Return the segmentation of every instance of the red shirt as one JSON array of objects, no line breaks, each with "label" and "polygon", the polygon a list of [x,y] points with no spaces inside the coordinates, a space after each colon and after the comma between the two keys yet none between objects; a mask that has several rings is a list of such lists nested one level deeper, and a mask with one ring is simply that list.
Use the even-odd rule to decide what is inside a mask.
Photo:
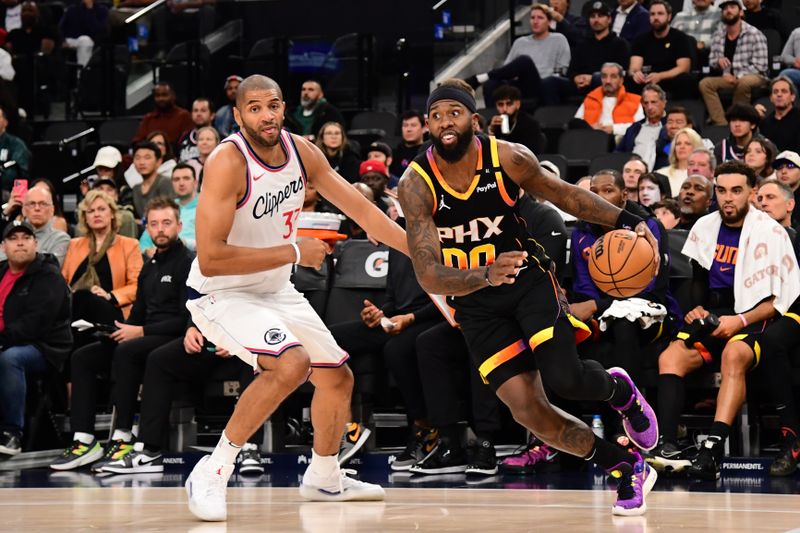
[{"label": "red shirt", "polygon": [[15,283],[24,273],[24,270],[17,273],[12,273],[10,268],[0,280],[0,332],[5,331],[5,326],[3,314],[4,307],[6,300],[12,289]]}]

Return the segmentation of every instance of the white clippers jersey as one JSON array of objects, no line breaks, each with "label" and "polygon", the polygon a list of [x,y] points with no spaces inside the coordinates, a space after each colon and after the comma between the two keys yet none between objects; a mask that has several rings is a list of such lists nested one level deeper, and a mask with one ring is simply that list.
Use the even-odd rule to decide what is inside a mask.
[{"label": "white clippers jersey", "polygon": [[[229,136],[221,143],[233,143],[246,159],[247,165],[246,179],[247,186],[245,195],[237,205],[233,223],[227,241],[229,245],[257,248],[271,247],[296,242],[296,222],[304,201],[306,174],[293,140],[286,130],[280,132],[280,144],[286,154],[287,162],[279,167],[269,167],[256,154],[240,132]],[[233,290],[259,293],[276,292],[288,284],[292,267],[288,264],[271,270],[243,275],[204,276],[200,271],[198,260],[194,259],[186,285],[204,295],[218,291]]]}]

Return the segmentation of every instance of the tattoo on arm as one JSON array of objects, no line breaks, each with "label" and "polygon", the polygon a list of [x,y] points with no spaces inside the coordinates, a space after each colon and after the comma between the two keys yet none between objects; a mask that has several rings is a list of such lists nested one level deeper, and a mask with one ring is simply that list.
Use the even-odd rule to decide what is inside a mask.
[{"label": "tattoo on arm", "polygon": [[460,296],[468,294],[487,286],[483,269],[462,270],[444,266],[441,260],[441,247],[437,230],[432,217],[433,201],[430,190],[425,182],[414,170],[409,167],[398,188],[398,195],[402,209],[406,219],[406,232],[410,254],[417,278],[423,289],[430,293]]}]

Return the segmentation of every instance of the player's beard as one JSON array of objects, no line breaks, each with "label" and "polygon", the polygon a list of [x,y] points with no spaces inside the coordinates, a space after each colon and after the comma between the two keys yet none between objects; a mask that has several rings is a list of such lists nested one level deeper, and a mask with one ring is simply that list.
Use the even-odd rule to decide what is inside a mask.
[{"label": "player's beard", "polygon": [[267,139],[263,137],[259,129],[255,129],[244,123],[242,126],[249,138],[262,147],[267,148],[271,148],[277,145],[280,141],[280,132],[283,126],[282,122],[274,125],[277,129],[278,133],[274,139]]},{"label": "player's beard", "polygon": [[728,216],[723,210],[723,206],[721,206],[719,211],[723,222],[724,223],[729,226],[736,224],[744,219],[747,214],[749,207],[749,202],[742,208],[738,208],[734,205],[734,213]]},{"label": "player's beard", "polygon": [[439,156],[447,162],[452,163],[458,162],[466,153],[474,137],[474,133],[471,127],[465,131],[456,131],[457,139],[457,143],[449,147],[445,146],[439,137],[431,136],[431,141]]}]

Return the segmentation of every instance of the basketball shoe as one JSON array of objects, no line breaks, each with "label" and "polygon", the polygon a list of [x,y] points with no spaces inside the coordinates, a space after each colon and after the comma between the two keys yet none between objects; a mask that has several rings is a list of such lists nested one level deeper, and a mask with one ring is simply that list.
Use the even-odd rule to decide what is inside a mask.
[{"label": "basketball shoe", "polygon": [[799,458],[800,458],[800,441],[791,431],[783,428],[783,441],[780,452],[773,463],[770,467],[770,475],[775,476],[791,476],[796,472]]},{"label": "basketball shoe", "polygon": [[127,453],[133,449],[133,444],[121,439],[116,440],[110,440],[107,444],[102,458],[92,464],[91,469],[92,473],[98,473],[102,471],[105,465],[112,461],[115,455],[121,452]]},{"label": "basketball shoe", "polygon": [[372,431],[360,423],[354,422],[346,424],[346,429],[342,439],[342,443],[340,448],[339,459],[340,466],[346,464],[366,443]]},{"label": "basketball shoe", "polygon": [[163,472],[163,458],[161,453],[156,453],[145,451],[143,443],[138,443],[132,446],[128,446],[120,450],[113,456],[111,461],[107,462],[102,468],[102,472],[120,474],[159,473]]},{"label": "basketball shoe", "polygon": [[469,441],[467,448],[467,455],[468,461],[465,473],[469,475],[474,475],[491,476],[497,474],[498,468],[496,454],[494,446],[489,440],[483,439],[475,441]]},{"label": "basketball shoe", "polygon": [[609,472],[611,476],[619,480],[616,502],[612,509],[612,514],[620,516],[636,516],[644,514],[647,510],[646,497],[653,487],[657,479],[657,472],[649,466],[638,452],[632,452],[637,461],[632,465],[628,463],[622,463],[612,468]]},{"label": "basketball shoe", "polygon": [[636,446],[647,451],[653,449],[658,443],[659,434],[657,418],[653,410],[625,370],[619,367],[609,368],[608,373],[615,378],[625,380],[633,392],[628,402],[622,406],[610,406],[620,413],[623,420],[623,427],[626,433]]},{"label": "basketball shoe", "polygon": [[306,471],[299,489],[301,497],[311,501],[326,501],[330,502],[353,501],[381,501],[385,499],[384,489],[380,485],[363,482],[348,476],[357,474],[354,470],[346,469],[339,469],[326,479],[319,478],[309,467]]},{"label": "basketball shoe", "polygon": [[560,469],[560,465],[558,461],[559,451],[551,448],[546,444],[537,439],[533,438],[520,453],[516,453],[503,459],[500,464],[500,470],[506,473],[522,475],[532,474],[535,472],[554,472]]},{"label": "basketball shoe", "polygon": [[50,466],[51,469],[58,470],[71,470],[90,464],[99,459],[103,456],[103,450],[96,438],[92,443],[88,444],[75,440],[70,447],[66,448],[62,453]]},{"label": "basketball shoe", "polygon": [[696,450],[693,446],[686,449],[679,449],[673,442],[665,442],[662,440],[657,447],[647,454],[646,461],[659,472],[674,473],[678,473],[683,471],[691,466],[691,457],[696,454]]},{"label": "basketball shoe", "polygon": [[261,461],[261,457],[257,445],[252,443],[247,443],[242,446],[242,449],[237,458],[239,465],[239,473],[243,475],[251,475],[255,476],[262,475],[265,471]]},{"label": "basketball shoe", "polygon": [[439,474],[465,473],[468,466],[467,456],[464,449],[459,446],[452,446],[445,440],[440,439],[434,450],[409,469],[412,474],[425,474],[423,475]]},{"label": "basketball shoe", "polygon": [[205,521],[225,521],[227,517],[226,495],[227,483],[234,469],[234,465],[224,465],[212,463],[210,455],[205,455],[196,465],[187,479],[185,486],[187,492],[190,511],[198,518]]},{"label": "basketball shoe", "polygon": [[394,471],[407,471],[433,451],[439,439],[437,430],[432,428],[428,429],[422,428],[415,425],[410,435],[405,448],[396,458],[390,467]]},{"label": "basketball shoe", "polygon": [[8,456],[13,456],[19,454],[21,451],[20,435],[15,434],[4,430],[0,436],[0,454]]},{"label": "basketball shoe", "polygon": [[724,440],[718,438],[708,437],[701,445],[696,457],[692,460],[688,472],[690,476],[712,481],[716,480],[720,478],[720,464],[724,454]]}]

